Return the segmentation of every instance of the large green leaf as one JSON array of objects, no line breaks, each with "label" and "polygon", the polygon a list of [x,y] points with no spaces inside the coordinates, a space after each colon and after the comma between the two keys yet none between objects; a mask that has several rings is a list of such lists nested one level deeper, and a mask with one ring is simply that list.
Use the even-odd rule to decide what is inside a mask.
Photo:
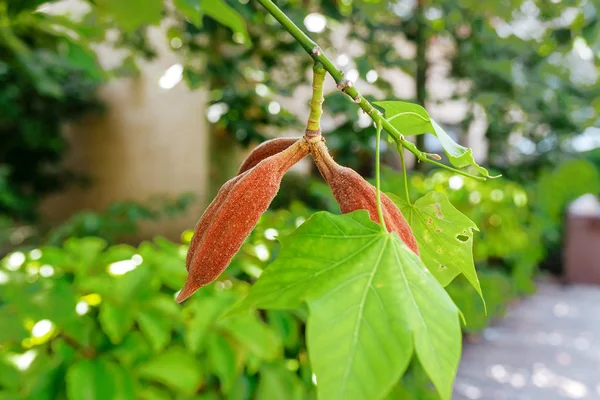
[{"label": "large green leaf", "polygon": [[307,347],[316,378],[319,397],[323,399],[342,398],[377,400],[383,398],[406,369],[414,350],[443,399],[449,399],[460,356],[461,338],[458,310],[446,292],[415,254],[410,251],[397,235],[384,232],[369,217],[366,211],[360,210],[353,213],[337,216],[324,212],[316,213],[294,233],[282,239],[282,250],[275,262],[266,269],[238,310],[248,307],[279,309],[298,307],[302,301],[308,302],[310,313],[307,323]]},{"label": "large green leaf", "polygon": [[404,199],[390,193],[386,193],[398,206],[409,223],[417,241],[421,258],[424,264],[443,286],[447,285],[458,275],[462,272],[483,299],[480,283],[475,269],[472,250],[473,244],[473,231],[478,231],[476,224],[454,207],[443,193],[431,191],[411,205]]},{"label": "large green leaf", "polygon": [[382,101],[373,103],[384,109],[386,120],[392,124],[400,133],[407,136],[428,133],[435,135],[440,142],[451,164],[457,168],[461,168],[471,166],[477,170],[482,176],[491,178],[488,171],[484,168],[478,165],[473,158],[472,149],[462,146],[457,143],[446,133],[442,127],[433,120],[424,108],[416,104],[398,101]]}]

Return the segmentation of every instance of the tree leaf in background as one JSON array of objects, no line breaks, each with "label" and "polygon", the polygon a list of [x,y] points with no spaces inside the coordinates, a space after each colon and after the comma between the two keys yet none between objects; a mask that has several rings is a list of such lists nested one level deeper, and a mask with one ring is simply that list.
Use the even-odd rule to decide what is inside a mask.
[{"label": "tree leaf in background", "polygon": [[455,208],[443,193],[431,191],[411,205],[406,202],[406,200],[391,193],[386,193],[400,209],[411,227],[418,243],[421,259],[429,270],[443,286],[447,285],[458,275],[462,273],[473,286],[483,301],[483,296],[479,280],[475,269],[473,257],[473,231],[478,231],[477,226],[467,217]]},{"label": "tree leaf in background", "polygon": [[158,353],[168,344],[171,338],[171,325],[169,319],[156,311],[150,310],[142,310],[137,317],[137,321],[141,331],[149,341],[154,352]]},{"label": "tree leaf in background", "polygon": [[117,364],[111,361],[100,359],[93,360],[82,360],[72,365],[67,372],[66,378],[67,382],[67,393],[69,400],[91,400],[96,399],[135,400],[132,377],[129,372]]},{"label": "tree leaf in background", "polygon": [[223,0],[201,0],[202,12],[215,20],[221,24],[230,28],[235,33],[240,34],[244,44],[251,44],[250,39],[246,27],[245,19],[240,15]]},{"label": "tree leaf in background", "polygon": [[202,27],[202,12],[200,2],[200,0],[174,0],[173,4],[181,14],[197,27],[200,28]]},{"label": "tree leaf in background", "polygon": [[99,320],[101,326],[103,330],[107,335],[112,343],[116,344],[120,343],[124,336],[133,326],[135,314],[134,310],[130,307],[122,305],[116,305],[104,300],[100,305]]},{"label": "tree leaf in background", "polygon": [[223,394],[227,394],[231,389],[238,372],[236,356],[235,352],[232,346],[225,337],[216,333],[210,333],[207,338],[207,344],[206,348],[208,360],[211,368],[219,379],[221,390]]},{"label": "tree leaf in background", "polygon": [[136,364],[142,360],[146,360],[152,355],[152,351],[148,342],[142,334],[138,331],[134,331],[127,334],[121,343],[110,352],[121,364],[130,367]]},{"label": "tree leaf in background", "polygon": [[201,298],[193,300],[191,309],[195,311],[191,318],[188,321],[188,325],[184,334],[184,340],[187,347],[195,354],[199,353],[203,349],[205,340],[210,327],[224,311],[230,303],[222,301],[218,298],[212,297]]},{"label": "tree leaf in background", "polygon": [[238,311],[248,307],[277,309],[297,307],[301,301],[308,301],[310,312],[307,324],[307,347],[316,378],[320,398],[379,399],[386,394],[407,368],[414,350],[443,399],[449,399],[460,356],[461,334],[457,308],[443,288],[427,270],[420,259],[406,247],[397,235],[384,232],[369,217],[367,211],[361,210],[350,214],[338,216],[323,212],[316,213],[294,233],[281,239],[282,247],[278,259],[265,270],[244,301],[236,307]]},{"label": "tree leaf in background", "polygon": [[157,25],[161,22],[163,7],[163,0],[130,0],[126,1],[118,0],[96,0],[97,7],[108,15],[112,16],[123,30],[131,32],[144,25]]},{"label": "tree leaf in background", "polygon": [[150,387],[144,386],[142,390],[138,394],[142,400],[172,400],[171,393],[166,390],[161,388],[155,387]]},{"label": "tree leaf in background", "polygon": [[293,400],[302,400],[306,398],[304,394],[304,388],[302,383],[297,375],[280,365],[273,365],[265,364],[260,370],[260,379],[257,390],[256,399],[259,400],[280,399]]},{"label": "tree leaf in background", "polygon": [[203,378],[201,369],[195,358],[184,348],[176,347],[171,347],[163,353],[156,356],[148,362],[142,365],[138,370],[139,376],[165,385],[178,393],[189,396],[195,393],[199,385]]},{"label": "tree leaf in background", "polygon": [[292,313],[273,310],[267,311],[267,319],[270,326],[278,333],[282,339],[284,347],[293,349],[297,347],[300,339],[300,327],[297,319]]},{"label": "tree leaf in background", "polygon": [[65,241],[64,246],[65,249],[73,259],[74,265],[72,266],[76,267],[76,273],[83,275],[86,275],[89,270],[93,267],[96,261],[107,244],[105,240],[93,237],[83,238],[79,238],[71,237]]},{"label": "tree leaf in background", "polygon": [[428,133],[435,135],[440,142],[451,164],[458,168],[462,168],[470,166],[474,168],[483,176],[489,178],[493,178],[486,169],[478,165],[475,161],[472,154],[472,149],[462,146],[457,143],[446,133],[442,127],[433,120],[424,108],[416,104],[398,101],[382,101],[373,103],[384,109],[386,120],[392,124],[400,133],[407,136]]},{"label": "tree leaf in background", "polygon": [[219,326],[226,331],[251,353],[258,357],[262,360],[273,361],[282,357],[283,353],[283,347],[279,336],[267,325],[260,320],[255,312],[220,321]]}]

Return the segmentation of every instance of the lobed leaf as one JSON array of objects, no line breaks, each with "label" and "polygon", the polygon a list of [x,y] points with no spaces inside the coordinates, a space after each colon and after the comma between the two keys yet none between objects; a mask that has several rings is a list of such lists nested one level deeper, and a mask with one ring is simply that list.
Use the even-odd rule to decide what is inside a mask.
[{"label": "lobed leaf", "polygon": [[411,227],[418,243],[422,261],[429,270],[443,286],[447,285],[457,276],[462,273],[475,289],[483,301],[483,296],[479,280],[475,269],[472,250],[473,244],[473,231],[478,231],[476,224],[454,207],[443,193],[431,191],[411,205],[406,200],[391,193],[387,193],[400,209]]},{"label": "lobed leaf", "polygon": [[276,261],[264,271],[243,302],[237,306],[237,311],[250,307],[273,309],[294,308],[307,301],[310,312],[307,323],[307,347],[316,378],[319,397],[325,399],[381,399],[388,393],[407,368],[414,351],[443,399],[449,399],[460,356],[461,338],[458,310],[446,292],[414,253],[408,249],[396,234],[382,232],[377,224],[371,221],[366,211],[361,210],[349,214],[338,216],[323,212],[316,213],[294,233],[282,239],[282,249]]}]

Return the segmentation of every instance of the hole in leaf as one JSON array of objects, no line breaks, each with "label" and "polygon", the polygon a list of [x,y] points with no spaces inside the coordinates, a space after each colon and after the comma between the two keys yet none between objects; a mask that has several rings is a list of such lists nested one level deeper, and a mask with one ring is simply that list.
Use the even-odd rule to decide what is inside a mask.
[{"label": "hole in leaf", "polygon": [[443,219],[443,214],[440,212],[438,212],[437,215],[438,219]]},{"label": "hole in leaf", "polygon": [[456,238],[457,239],[460,241],[465,242],[469,240],[469,237],[465,235],[457,235]]}]

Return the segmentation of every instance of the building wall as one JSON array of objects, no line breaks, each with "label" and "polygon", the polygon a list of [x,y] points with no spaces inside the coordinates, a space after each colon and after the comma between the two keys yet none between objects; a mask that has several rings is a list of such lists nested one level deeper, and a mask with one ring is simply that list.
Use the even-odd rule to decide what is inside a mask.
[{"label": "building wall", "polygon": [[[175,238],[185,229],[193,226],[203,209],[205,190],[207,186],[207,160],[208,138],[205,117],[205,94],[201,91],[190,91],[183,81],[169,90],[159,87],[159,81],[167,69],[178,62],[176,55],[168,49],[164,33],[161,29],[155,29],[150,36],[160,55],[150,63],[142,63],[140,77],[113,81],[101,89],[100,96],[107,105],[106,114],[99,116],[91,116],[78,123],[65,127],[65,135],[69,138],[70,148],[65,163],[74,170],[82,172],[92,180],[88,188],[74,188],[48,199],[42,206],[43,214],[53,223],[66,219],[73,213],[82,209],[100,210],[117,201],[124,200],[146,201],[155,196],[175,196],[184,192],[193,192],[198,197],[186,215],[175,220],[143,225],[143,236],[160,235]],[[101,62],[108,65],[116,61],[120,55],[108,49],[99,48],[98,52]]]}]

